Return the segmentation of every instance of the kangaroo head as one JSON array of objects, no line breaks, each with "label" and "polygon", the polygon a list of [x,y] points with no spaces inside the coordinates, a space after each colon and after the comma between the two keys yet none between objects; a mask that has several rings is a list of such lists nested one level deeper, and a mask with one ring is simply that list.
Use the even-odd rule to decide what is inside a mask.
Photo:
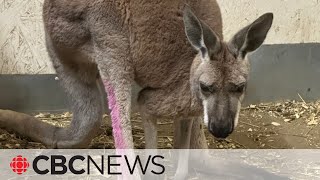
[{"label": "kangaroo head", "polygon": [[232,133],[238,122],[239,113],[246,88],[249,71],[249,63],[246,57],[247,53],[251,52],[259,48],[264,41],[271,26],[273,21],[273,13],[266,13],[260,17],[251,24],[245,27],[235,34],[229,42],[225,42],[221,41],[214,31],[207,25],[196,17],[187,5],[184,10],[183,17],[185,27],[185,31],[188,39],[192,46],[199,52],[194,60],[190,78],[191,86],[191,91],[202,101],[204,112],[204,120],[211,134],[218,138],[225,138]]}]

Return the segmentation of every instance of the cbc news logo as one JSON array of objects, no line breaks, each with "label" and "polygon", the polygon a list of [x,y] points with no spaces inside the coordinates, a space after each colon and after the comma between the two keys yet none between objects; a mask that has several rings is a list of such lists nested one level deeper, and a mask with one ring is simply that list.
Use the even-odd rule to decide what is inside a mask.
[{"label": "cbc news logo", "polygon": [[[146,162],[142,162],[141,157],[138,155],[134,158],[130,160],[126,155],[102,155],[97,159],[93,158],[89,155],[84,156],[78,155],[73,156],[69,159],[62,155],[52,155],[50,156],[40,155],[31,160],[29,159],[31,163],[31,170],[40,175],[50,174],[53,175],[62,175],[68,172],[78,175],[82,174],[86,174],[90,175],[91,170],[94,169],[98,170],[102,175],[106,173],[110,175],[120,175],[123,173],[120,171],[114,171],[114,168],[118,167],[123,165],[132,174],[136,171],[140,170],[144,175],[148,171],[156,175],[160,175],[164,173],[165,171],[165,166],[158,161],[165,158],[159,155],[147,156]],[[27,171],[30,165],[27,159],[20,154],[12,159],[10,166],[13,172],[19,175],[21,175]],[[86,168],[75,167],[75,161],[82,162],[87,164]],[[41,162],[46,162],[50,167],[48,168],[40,167],[38,163]],[[118,161],[125,162],[124,164],[115,163],[114,161]],[[96,160],[102,163],[96,162]]]},{"label": "cbc news logo", "polygon": [[20,175],[27,171],[28,167],[29,167],[29,163],[26,158],[25,158],[20,155],[17,155],[19,156],[13,158],[10,164],[10,166],[13,172],[18,173],[16,174]]}]

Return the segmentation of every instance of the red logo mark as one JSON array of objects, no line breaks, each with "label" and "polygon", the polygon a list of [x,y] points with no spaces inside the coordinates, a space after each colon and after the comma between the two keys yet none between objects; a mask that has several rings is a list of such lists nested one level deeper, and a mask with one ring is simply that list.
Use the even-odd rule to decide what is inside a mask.
[{"label": "red logo mark", "polygon": [[12,160],[10,164],[10,166],[13,171],[14,172],[18,174],[19,175],[20,175],[25,172],[26,172],[28,167],[29,167],[29,164],[26,158],[25,158],[20,155],[16,157],[12,159]]}]

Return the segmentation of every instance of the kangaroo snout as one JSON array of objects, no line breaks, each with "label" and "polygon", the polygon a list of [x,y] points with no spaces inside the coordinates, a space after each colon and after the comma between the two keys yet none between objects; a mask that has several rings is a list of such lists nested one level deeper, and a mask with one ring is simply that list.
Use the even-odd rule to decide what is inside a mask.
[{"label": "kangaroo snout", "polygon": [[209,131],[214,137],[219,138],[225,139],[226,138],[233,132],[234,128],[233,121],[235,120],[230,118],[231,119],[212,119],[208,126]]}]

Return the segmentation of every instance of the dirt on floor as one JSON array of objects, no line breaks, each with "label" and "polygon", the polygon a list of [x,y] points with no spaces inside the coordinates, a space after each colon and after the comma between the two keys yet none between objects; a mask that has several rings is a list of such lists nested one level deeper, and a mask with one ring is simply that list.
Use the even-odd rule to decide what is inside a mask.
[{"label": "dirt on floor", "polygon": [[[284,103],[251,105],[242,109],[240,115],[239,124],[234,133],[225,140],[217,140],[206,130],[206,134],[209,148],[217,149],[221,149],[225,148],[230,149],[293,149],[309,149],[320,148],[320,128],[319,124],[320,116],[320,101],[311,103],[290,101]],[[21,149],[32,149],[45,148],[42,144],[28,140],[28,139],[11,132],[0,129],[0,148]],[[103,148],[114,148],[111,125],[109,116],[105,114],[103,124],[99,130],[99,134],[91,143],[90,148],[98,149]],[[172,148],[173,144],[173,129],[171,120],[163,120],[158,122],[159,126],[158,135],[158,148]],[[41,120],[59,126],[67,126],[70,122],[72,115],[67,112],[62,114],[57,114],[41,113],[34,116]],[[142,122],[139,114],[133,114],[132,118],[134,142],[136,148],[144,148],[145,143],[144,139]]]}]

